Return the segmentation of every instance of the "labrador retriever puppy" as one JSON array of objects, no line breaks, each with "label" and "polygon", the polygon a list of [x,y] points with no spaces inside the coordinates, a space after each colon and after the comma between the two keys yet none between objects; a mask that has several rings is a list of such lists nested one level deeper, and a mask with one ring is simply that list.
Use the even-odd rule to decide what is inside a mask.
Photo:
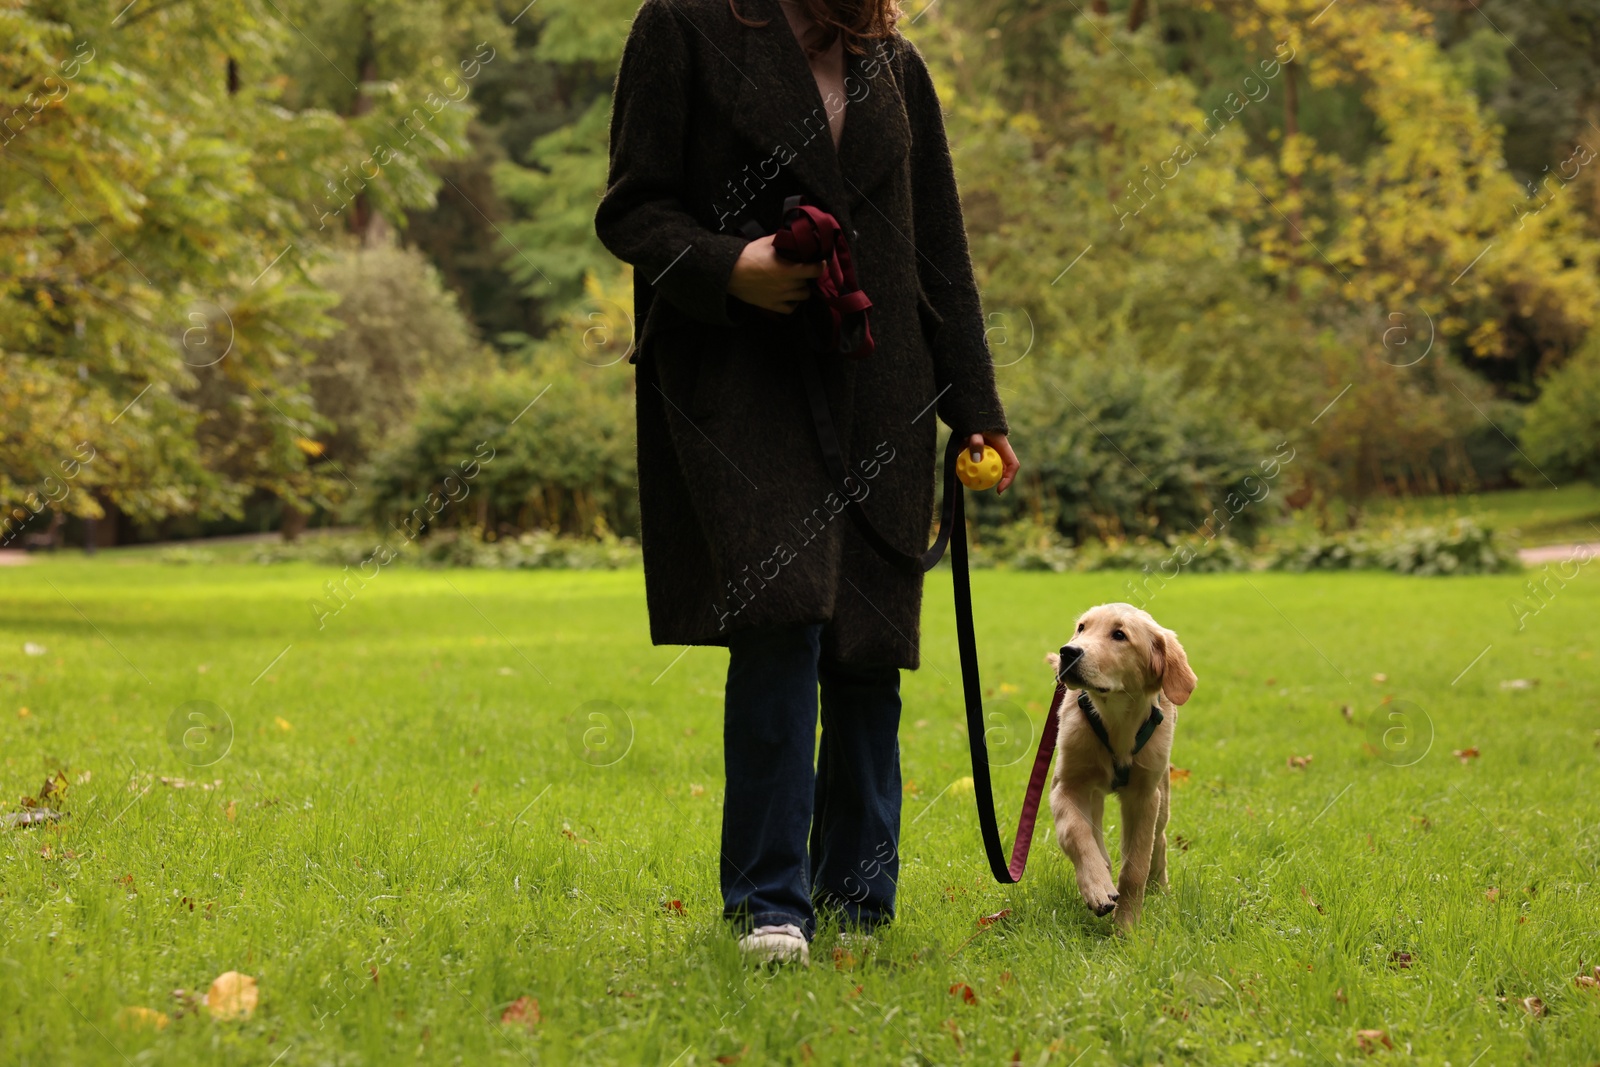
[{"label": "labrador retriever puppy", "polygon": [[[1050,796],[1058,843],[1075,867],[1078,887],[1088,907],[1099,916],[1113,912],[1119,929],[1125,931],[1139,919],[1147,884],[1163,889],[1167,885],[1165,829],[1169,814],[1168,761],[1177,718],[1176,706],[1185,703],[1198,683],[1175,632],[1160,626],[1148,613],[1124,602],[1094,606],[1079,617],[1073,637],[1057,652],[1045,657],[1060,683],[1073,687],[1061,704],[1056,761]],[[1114,884],[1102,827],[1105,797],[1110,791],[1119,795],[1122,813],[1121,872]]]}]

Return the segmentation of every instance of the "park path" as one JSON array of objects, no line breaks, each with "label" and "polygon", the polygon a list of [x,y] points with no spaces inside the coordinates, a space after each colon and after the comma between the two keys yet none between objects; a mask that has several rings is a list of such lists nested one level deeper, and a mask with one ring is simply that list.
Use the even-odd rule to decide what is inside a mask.
[{"label": "park path", "polygon": [[1585,543],[1558,545],[1548,545],[1519,550],[1518,557],[1524,565],[1535,565],[1572,560],[1586,560],[1600,555],[1600,543],[1591,542]]},{"label": "park path", "polygon": [[29,563],[26,552],[19,550],[8,550],[4,551],[0,551],[0,567],[11,565],[20,565]]}]

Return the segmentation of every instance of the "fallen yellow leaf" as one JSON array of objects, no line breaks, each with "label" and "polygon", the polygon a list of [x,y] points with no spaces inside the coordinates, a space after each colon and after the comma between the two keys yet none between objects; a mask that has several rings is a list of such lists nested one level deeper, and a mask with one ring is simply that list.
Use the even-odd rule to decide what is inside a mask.
[{"label": "fallen yellow leaf", "polygon": [[170,1023],[169,1016],[156,1010],[140,1006],[130,1006],[119,1009],[116,1016],[119,1025],[125,1029],[147,1029],[164,1030]]},{"label": "fallen yellow leaf", "polygon": [[233,971],[229,971],[217,977],[210,987],[205,1003],[214,1019],[249,1019],[258,1006],[259,994],[256,978]]},{"label": "fallen yellow leaf", "polygon": [[537,999],[524,995],[511,1003],[502,1014],[500,1022],[504,1025],[520,1025],[531,1031],[542,1022],[542,1017]]},{"label": "fallen yellow leaf", "polygon": [[293,729],[292,724],[280,716],[281,717],[275,717],[275,722],[279,729],[283,731],[289,731]]},{"label": "fallen yellow leaf", "polygon": [[1364,1052],[1370,1053],[1376,1050],[1380,1045],[1385,1048],[1393,1049],[1392,1041],[1385,1031],[1373,1029],[1363,1029],[1357,1031],[1356,1035],[1359,1048]]}]

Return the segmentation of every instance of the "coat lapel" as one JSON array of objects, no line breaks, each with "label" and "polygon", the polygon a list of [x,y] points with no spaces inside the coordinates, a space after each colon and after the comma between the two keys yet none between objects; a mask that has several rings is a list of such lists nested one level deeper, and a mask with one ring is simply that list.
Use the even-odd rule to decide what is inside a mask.
[{"label": "coat lapel", "polygon": [[895,77],[894,41],[867,41],[865,55],[849,55],[849,69],[846,85],[850,99],[837,158],[848,192],[847,202],[853,206],[873,194],[879,185],[904,165],[910,151],[911,135],[903,97]]},{"label": "coat lapel", "polygon": [[777,0],[743,0],[740,6],[747,18],[765,20],[765,26],[740,27],[744,42],[739,97],[733,112],[733,128],[754,147],[772,158],[804,187],[799,190],[851,228],[850,213],[909,153],[910,135],[903,101],[893,76],[891,42],[869,42],[867,55],[848,54],[845,122],[839,150],[835,151],[827,121],[828,112],[800,44],[795,39]]}]

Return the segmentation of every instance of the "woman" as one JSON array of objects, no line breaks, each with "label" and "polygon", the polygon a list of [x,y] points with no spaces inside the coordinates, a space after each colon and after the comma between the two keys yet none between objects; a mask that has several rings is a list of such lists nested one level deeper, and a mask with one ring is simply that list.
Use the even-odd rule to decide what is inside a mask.
[{"label": "woman", "polygon": [[[937,416],[977,449],[990,443],[1004,458],[1003,492],[1019,470],[994,382],[938,100],[921,56],[894,28],[895,0],[732,0],[646,0],[631,28],[615,90],[608,187],[597,214],[596,229],[608,249],[635,268],[638,463],[646,589],[653,643],[726,645],[730,651],[724,729],[726,777],[721,868],[725,913],[742,933],[741,947],[764,958],[807,958],[818,905],[837,909],[846,926],[867,931],[893,917],[898,869],[900,668],[917,668],[922,580],[879,558],[844,513],[845,499],[826,469],[801,374],[803,360],[817,361],[853,485],[847,489],[882,535],[902,552],[921,553],[932,518]],[[877,347],[866,360],[820,354],[798,308],[821,267],[787,262],[775,253],[771,236],[793,195],[834,215],[846,235]],[[819,685],[822,738],[814,769]]]}]

